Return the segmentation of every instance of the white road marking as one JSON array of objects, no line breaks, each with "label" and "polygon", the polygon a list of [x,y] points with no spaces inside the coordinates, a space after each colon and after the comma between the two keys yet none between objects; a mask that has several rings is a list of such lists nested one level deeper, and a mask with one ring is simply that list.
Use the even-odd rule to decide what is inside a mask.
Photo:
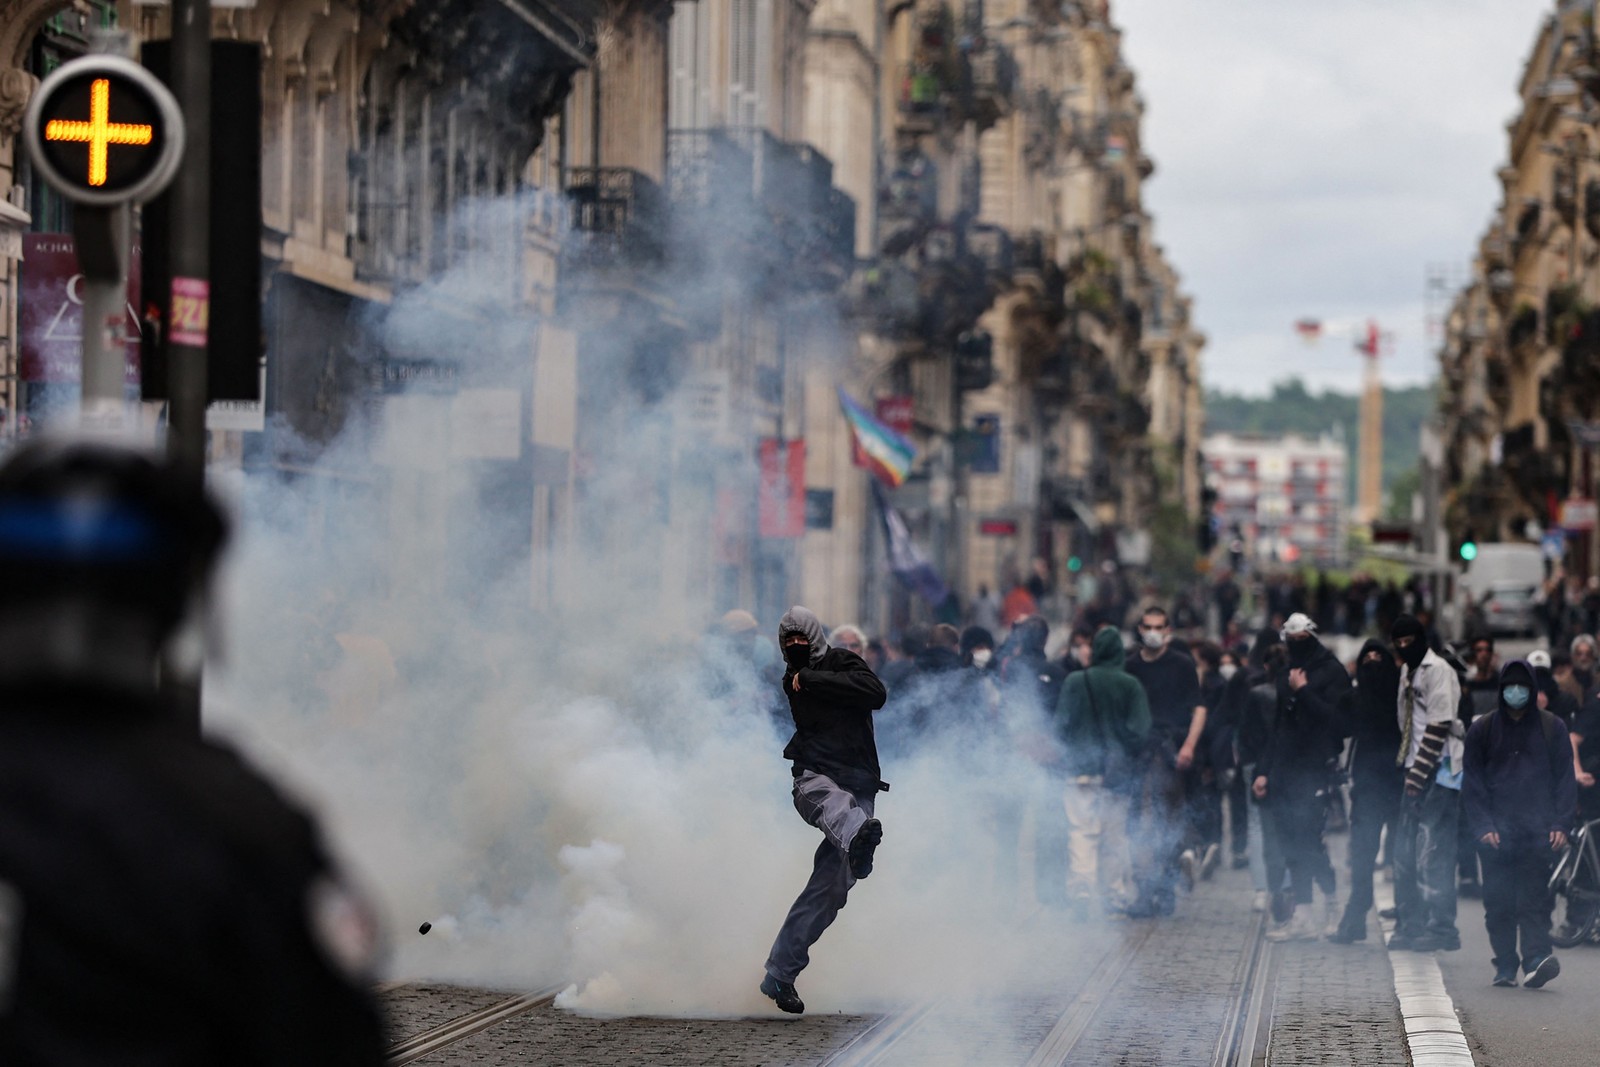
[{"label": "white road marking", "polygon": [[[1413,1067],[1473,1067],[1474,1061],[1434,954],[1398,951],[1387,953],[1401,1010],[1407,1045]],[[1379,910],[1393,906],[1392,886],[1381,882],[1375,888],[1375,904]],[[1379,924],[1385,943],[1393,931],[1393,921],[1380,918]]]}]

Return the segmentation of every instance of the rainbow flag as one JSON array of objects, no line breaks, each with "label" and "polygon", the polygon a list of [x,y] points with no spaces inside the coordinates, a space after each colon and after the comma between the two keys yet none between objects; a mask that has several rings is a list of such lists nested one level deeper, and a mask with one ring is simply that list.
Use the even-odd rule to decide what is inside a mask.
[{"label": "rainbow flag", "polygon": [[873,474],[890,487],[898,487],[906,480],[916,457],[916,448],[903,436],[881,422],[848,395],[841,386],[838,393],[843,412],[851,428],[859,464],[868,468]]}]

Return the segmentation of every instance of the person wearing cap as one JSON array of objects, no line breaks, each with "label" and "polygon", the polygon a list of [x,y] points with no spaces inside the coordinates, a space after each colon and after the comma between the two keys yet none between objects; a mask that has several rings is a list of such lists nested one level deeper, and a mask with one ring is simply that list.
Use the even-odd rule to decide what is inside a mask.
[{"label": "person wearing cap", "polygon": [[1394,856],[1394,887],[1397,926],[1388,947],[1418,951],[1457,950],[1461,946],[1456,924],[1458,828],[1462,782],[1462,724],[1459,717],[1460,683],[1456,671],[1428,646],[1425,626],[1413,615],[1400,615],[1391,628],[1391,642],[1402,665],[1397,700],[1397,719],[1402,733],[1395,764],[1406,771]]},{"label": "person wearing cap", "polygon": [[[1331,775],[1329,765],[1343,747],[1337,720],[1338,705],[1350,688],[1349,674],[1335,656],[1316,638],[1317,624],[1303,613],[1293,613],[1280,630],[1288,656],[1288,670],[1276,688],[1276,704],[1269,742],[1255,769],[1254,795],[1270,807],[1292,885],[1293,911],[1287,922],[1267,935],[1271,940],[1310,940],[1336,931],[1339,917],[1333,872],[1323,840]],[[1324,891],[1324,922],[1320,924],[1311,915],[1314,884]]]},{"label": "person wearing cap", "polygon": [[1554,857],[1567,843],[1566,832],[1577,803],[1577,789],[1566,726],[1554,713],[1539,706],[1533,668],[1523,661],[1512,661],[1502,668],[1498,710],[1475,721],[1465,738],[1463,799],[1466,819],[1482,860],[1485,921],[1494,955],[1494,986],[1515,987],[1520,963],[1526,987],[1539,988],[1559,974],[1561,965],[1553,954],[1550,934],[1552,903],[1548,882]]},{"label": "person wearing cap", "polygon": [[1554,655],[1543,650],[1533,650],[1527,657],[1526,662],[1533,670],[1538,701],[1541,708],[1553,712],[1566,724],[1570,725],[1576,719],[1582,703],[1563,687],[1560,675],[1556,668],[1558,659],[1563,661],[1570,674],[1570,659],[1559,651]]}]

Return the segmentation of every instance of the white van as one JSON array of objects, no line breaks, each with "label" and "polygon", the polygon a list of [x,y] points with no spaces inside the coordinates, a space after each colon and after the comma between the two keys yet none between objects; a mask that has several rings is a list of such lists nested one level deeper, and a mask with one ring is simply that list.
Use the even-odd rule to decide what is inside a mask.
[{"label": "white van", "polygon": [[1459,584],[1459,602],[1464,612],[1457,616],[1465,621],[1467,631],[1479,630],[1493,634],[1512,633],[1533,636],[1537,627],[1537,609],[1545,576],[1546,561],[1539,546],[1528,543],[1489,543],[1479,545],[1477,557],[1469,562]]}]

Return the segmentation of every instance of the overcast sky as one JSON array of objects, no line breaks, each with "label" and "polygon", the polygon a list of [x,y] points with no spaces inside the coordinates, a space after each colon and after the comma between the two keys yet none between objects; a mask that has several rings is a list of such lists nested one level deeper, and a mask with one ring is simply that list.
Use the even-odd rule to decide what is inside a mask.
[{"label": "overcast sky", "polygon": [[1345,338],[1330,338],[1308,348],[1293,333],[1299,317],[1359,323],[1373,316],[1396,337],[1384,370],[1386,382],[1412,384],[1433,378],[1436,364],[1426,335],[1425,284],[1429,265],[1443,265],[1462,275],[1501,192],[1495,174],[1507,155],[1506,123],[1518,110],[1516,86],[1550,0],[1113,0],[1112,12],[1147,106],[1144,141],[1158,168],[1144,195],[1160,240],[1194,298],[1197,323],[1210,339],[1203,357],[1207,386],[1263,394],[1270,383],[1297,373],[1313,385],[1354,390],[1361,376],[1360,361]]}]

